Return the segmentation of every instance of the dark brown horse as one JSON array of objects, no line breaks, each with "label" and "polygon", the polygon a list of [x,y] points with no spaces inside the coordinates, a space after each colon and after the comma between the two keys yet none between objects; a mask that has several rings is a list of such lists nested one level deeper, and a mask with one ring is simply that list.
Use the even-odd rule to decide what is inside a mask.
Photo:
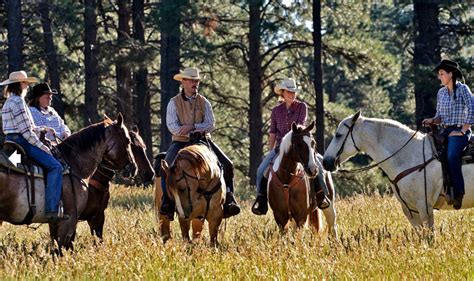
[{"label": "dark brown horse", "polygon": [[[200,224],[195,227],[202,229],[202,221],[207,220],[209,225],[210,240],[213,245],[217,245],[217,236],[219,227],[223,217],[223,207],[225,196],[225,185],[222,172],[218,164],[217,156],[204,145],[191,145],[179,151],[176,159],[173,165],[169,168],[165,160],[161,160],[161,166],[166,175],[166,181],[170,198],[174,198],[179,216],[182,235],[184,239],[189,240],[190,221],[193,220],[193,224]],[[165,225],[161,225],[162,233],[169,235],[169,223],[168,229],[163,232]],[[154,205],[159,211],[159,206]],[[194,219],[200,219],[200,223]]]},{"label": "dark brown horse", "polygon": [[[311,196],[309,186],[309,177],[315,177],[318,172],[315,157],[314,147],[315,143],[310,131],[314,128],[314,121],[308,127],[304,128],[293,123],[291,131],[286,134],[282,140],[279,153],[270,169],[270,174],[268,182],[268,196],[269,204],[273,211],[274,217],[281,230],[287,230],[288,223],[292,218],[298,227],[304,226],[312,210],[316,209],[316,204],[315,200],[310,200],[315,196]],[[319,215],[317,209],[312,215],[316,217],[311,220],[315,228],[319,230]]]},{"label": "dark brown horse", "polygon": [[[123,124],[123,118],[120,113],[116,121],[108,119],[104,121],[87,127],[72,135],[57,146],[63,158],[69,164],[71,173],[64,176],[63,181],[62,201],[65,213],[69,215],[69,219],[49,224],[51,238],[57,242],[60,250],[63,246],[67,248],[72,248],[72,242],[75,235],[78,218],[85,208],[87,200],[87,185],[85,181],[93,174],[101,161],[106,160],[113,169],[121,169],[127,165],[132,165],[136,168],[130,146],[130,139],[128,131]],[[25,218],[30,211],[28,188],[25,181],[25,175],[15,172],[9,172],[5,170],[0,173],[0,219],[14,224],[23,224]],[[45,186],[43,178],[35,178],[36,211],[29,223],[46,223],[44,210],[44,194]]]},{"label": "dark brown horse", "polygon": [[[108,205],[110,194],[109,192],[110,182],[117,170],[112,169],[106,162],[102,162],[99,166],[94,174],[89,181],[88,197],[86,209],[82,213],[79,218],[79,220],[87,220],[92,234],[102,239],[103,235],[103,228],[105,220],[105,214],[104,212]],[[144,185],[147,186],[152,182],[155,175],[152,165],[151,165],[146,153],[146,147],[143,140],[139,134],[138,129],[135,125],[130,132],[131,142],[131,147],[134,158],[138,168],[138,173]]]}]

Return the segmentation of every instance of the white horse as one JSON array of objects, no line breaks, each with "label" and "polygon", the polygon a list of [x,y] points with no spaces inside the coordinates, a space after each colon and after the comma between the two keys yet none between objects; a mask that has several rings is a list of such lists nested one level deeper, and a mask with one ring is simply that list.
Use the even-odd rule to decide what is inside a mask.
[{"label": "white horse", "polygon": [[[335,136],[324,154],[323,165],[328,171],[335,171],[338,166],[359,152],[364,152],[372,158],[387,175],[393,184],[392,188],[402,206],[405,215],[415,229],[424,226],[434,229],[433,209],[453,209],[452,205],[447,205],[444,194],[441,162],[433,158],[433,153],[429,137],[422,133],[416,132],[396,121],[387,119],[364,118],[359,112],[346,118],[339,124]],[[465,193],[462,208],[474,208],[474,164],[462,165],[465,184]]]}]

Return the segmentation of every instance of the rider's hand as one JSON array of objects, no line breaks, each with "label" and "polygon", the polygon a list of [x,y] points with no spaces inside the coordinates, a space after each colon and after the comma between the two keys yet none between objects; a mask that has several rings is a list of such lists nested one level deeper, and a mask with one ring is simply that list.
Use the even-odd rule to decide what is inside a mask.
[{"label": "rider's hand", "polygon": [[422,121],[422,126],[423,126],[425,127],[430,125],[433,124],[433,118],[427,118]]},{"label": "rider's hand", "polygon": [[460,131],[453,131],[448,135],[451,136],[464,136],[464,134]]},{"label": "rider's hand", "polygon": [[191,131],[194,129],[194,125],[184,125],[183,127],[182,125],[178,131],[178,134],[181,135],[186,135]]}]

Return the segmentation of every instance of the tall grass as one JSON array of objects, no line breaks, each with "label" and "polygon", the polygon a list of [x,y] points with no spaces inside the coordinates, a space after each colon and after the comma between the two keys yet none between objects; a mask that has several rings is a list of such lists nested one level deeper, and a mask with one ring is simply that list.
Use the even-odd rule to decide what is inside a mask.
[{"label": "tall grass", "polygon": [[354,196],[337,201],[340,241],[331,241],[326,233],[313,233],[310,229],[292,230],[286,235],[281,235],[274,222],[270,211],[266,216],[258,217],[250,213],[250,202],[242,202],[243,213],[226,221],[222,226],[219,236],[220,245],[217,249],[209,246],[207,231],[203,239],[189,244],[180,238],[176,221],[173,226],[173,239],[164,245],[157,233],[152,207],[152,190],[142,190],[117,187],[112,190],[112,201],[106,212],[105,238],[102,244],[91,237],[86,223],[80,223],[74,252],[67,252],[63,258],[52,258],[49,253],[49,236],[47,226],[40,226],[37,230],[5,223],[0,227],[0,279],[15,278],[116,279],[258,279],[352,279],[367,278],[408,279],[474,279],[474,245],[473,241],[474,209],[436,213],[436,240],[431,244],[419,239],[402,213],[399,203],[392,196]]}]

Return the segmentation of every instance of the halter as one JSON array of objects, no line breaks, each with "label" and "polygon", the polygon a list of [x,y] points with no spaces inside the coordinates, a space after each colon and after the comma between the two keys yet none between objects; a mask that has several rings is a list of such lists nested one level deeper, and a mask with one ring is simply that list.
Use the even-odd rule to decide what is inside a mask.
[{"label": "halter", "polygon": [[[203,189],[199,184],[196,192],[200,194],[200,196],[204,196],[206,200],[206,210],[204,215],[201,219],[201,221],[203,221],[207,218],[208,210],[209,212],[210,201],[215,193],[221,188],[220,184],[220,180],[222,176],[222,171],[220,168],[219,173],[219,175],[218,180],[213,188],[210,190]],[[191,175],[186,172],[182,170],[182,176],[175,181],[178,182],[184,180],[186,184],[186,187],[188,195],[188,201],[192,214],[193,207],[191,197],[191,189],[188,181],[188,177],[190,178],[198,181],[198,184],[201,180],[203,180],[198,177]]]}]

